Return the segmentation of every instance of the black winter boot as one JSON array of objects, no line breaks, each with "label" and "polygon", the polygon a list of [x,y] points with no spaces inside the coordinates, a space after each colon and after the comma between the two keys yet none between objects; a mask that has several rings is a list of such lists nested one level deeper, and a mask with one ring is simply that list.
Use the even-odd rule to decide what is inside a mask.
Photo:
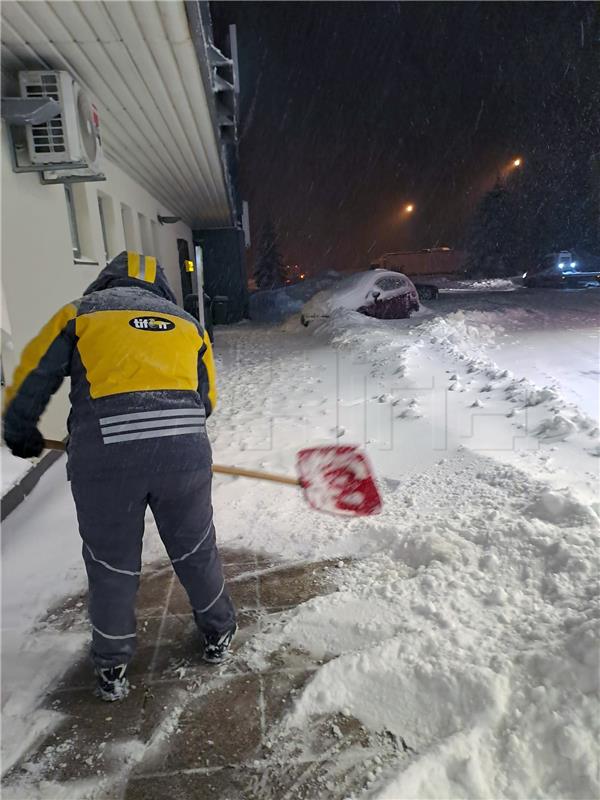
[{"label": "black winter boot", "polygon": [[213,632],[207,633],[203,632],[204,644],[203,659],[209,663],[217,664],[222,662],[227,658],[232,639],[238,629],[235,624],[230,630],[224,633]]},{"label": "black winter boot", "polygon": [[123,664],[114,667],[102,668],[96,668],[97,686],[95,695],[108,702],[125,700],[129,693],[129,681],[125,676],[127,665]]}]

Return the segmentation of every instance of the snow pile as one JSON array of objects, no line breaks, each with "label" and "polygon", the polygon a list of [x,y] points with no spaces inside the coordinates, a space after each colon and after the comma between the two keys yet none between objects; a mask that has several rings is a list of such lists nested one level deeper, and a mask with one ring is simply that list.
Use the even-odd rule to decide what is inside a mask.
[{"label": "snow pile", "polygon": [[[484,382],[480,389],[481,393],[489,393],[499,390],[512,403],[523,409],[541,406],[546,415],[531,428],[534,435],[549,441],[563,441],[576,432],[582,432],[596,441],[598,432],[596,423],[590,416],[580,411],[575,404],[566,400],[556,385],[539,386],[526,378],[515,378],[511,371],[498,365],[489,357],[497,346],[497,338],[505,331],[503,326],[520,322],[523,316],[521,312],[500,315],[496,313],[458,311],[443,317],[437,317],[422,324],[417,330],[417,334],[462,363],[468,375],[482,377]],[[454,391],[461,388],[459,375],[454,375],[455,385],[448,387]]]},{"label": "snow pile", "polygon": [[540,424],[536,433],[538,436],[547,440],[565,440],[578,429],[573,420],[562,414],[555,414],[552,418],[543,420]]},{"label": "snow pile", "polygon": [[283,320],[293,314],[298,314],[306,302],[317,293],[338,282],[342,278],[341,274],[334,270],[330,270],[317,277],[308,279],[292,285],[273,290],[259,290],[252,293],[249,298],[249,316],[253,321],[262,322],[275,322]]},{"label": "snow pile", "polygon": [[422,417],[422,412],[419,403],[417,399],[413,398],[413,399],[409,401],[406,407],[399,413],[398,417],[405,419],[417,419]]},{"label": "snow pile", "polygon": [[441,290],[452,292],[464,292],[513,291],[518,288],[512,280],[495,278],[476,280],[458,280],[433,278],[432,280],[427,282],[435,283]]},{"label": "snow pile", "polygon": [[595,526],[599,520],[596,513],[592,508],[580,503],[569,491],[559,492],[545,489],[527,509],[528,514],[537,519],[553,523],[559,525],[570,524]]},{"label": "snow pile", "polygon": [[477,320],[479,324],[474,324],[473,314],[469,315],[462,311],[458,311],[445,317],[437,317],[433,320],[423,324],[418,331],[422,336],[428,336],[432,343],[442,346],[454,356],[462,360],[468,357],[472,363],[474,355],[484,347],[490,347],[495,341],[496,331],[489,325]]},{"label": "snow pile", "polygon": [[[389,332],[389,322],[366,316],[353,309],[338,308],[320,316],[314,315],[310,330],[312,334],[321,334],[331,339],[332,345],[352,348],[360,338],[362,333],[361,328],[371,336],[376,336],[379,331],[378,340],[382,342],[390,339]],[[302,313],[306,313],[306,309],[317,308],[307,303]],[[320,300],[321,293],[315,299]]]},{"label": "snow pile", "polygon": [[[596,797],[599,791],[595,742],[600,731],[600,707],[597,699],[600,616],[596,596],[600,538],[596,513],[564,493],[553,493],[521,472],[463,452],[421,475],[415,474],[387,497],[384,513],[371,530],[382,549],[367,559],[336,568],[340,591],[308,602],[282,616],[261,639],[251,641],[245,650],[249,663],[264,663],[272,652],[289,647],[308,650],[320,666],[273,738],[301,740],[313,716],[341,714],[356,718],[373,731],[388,731],[408,742],[414,754],[386,768],[371,789],[375,798]],[[406,506],[405,496],[413,498],[414,505]]]},{"label": "snow pile", "polygon": [[371,377],[391,378],[395,381],[403,377],[405,373],[407,355],[415,347],[421,329],[420,321],[430,315],[430,310],[421,304],[420,310],[414,313],[410,319],[390,320],[381,320],[363,315],[354,310],[338,308],[322,319],[314,321],[310,328],[310,333],[320,338],[326,338],[335,351],[351,352],[356,360],[369,365]]}]

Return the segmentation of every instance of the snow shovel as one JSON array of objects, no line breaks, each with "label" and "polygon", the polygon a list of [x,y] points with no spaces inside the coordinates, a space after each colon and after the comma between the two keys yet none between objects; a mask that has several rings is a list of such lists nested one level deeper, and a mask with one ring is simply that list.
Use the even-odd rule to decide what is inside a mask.
[{"label": "snow shovel", "polygon": [[[213,473],[253,478],[301,487],[309,504],[316,510],[355,516],[364,516],[378,513],[382,507],[382,501],[374,479],[369,461],[356,445],[334,445],[309,448],[300,450],[297,455],[297,464],[298,478],[247,469],[213,464]],[[45,439],[46,449],[63,450],[67,449],[63,441]]]}]

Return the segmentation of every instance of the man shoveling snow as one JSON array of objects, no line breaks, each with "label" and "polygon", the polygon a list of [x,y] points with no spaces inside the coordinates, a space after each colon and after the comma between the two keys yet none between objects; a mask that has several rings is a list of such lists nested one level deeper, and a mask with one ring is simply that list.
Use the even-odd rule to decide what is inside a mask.
[{"label": "man shoveling snow", "polygon": [[71,376],[68,457],[68,472],[75,502],[89,584],[89,610],[92,627],[92,655],[98,682],[98,695],[104,700],[120,700],[128,695],[127,666],[134,654],[136,640],[135,599],[140,578],[145,509],[150,506],[175,571],[186,589],[203,642],[203,657],[210,662],[223,661],[236,628],[235,611],[226,587],[216,544],[211,502],[211,450],[204,423],[216,404],[214,367],[210,339],[198,322],[179,307],[156,259],[124,251],[106,266],[80,299],[63,307],[24,350],[11,387],[6,392],[7,405],[4,417],[4,439],[14,455],[24,458],[38,457],[44,449],[44,439],[37,427],[40,416],[65,377]]}]

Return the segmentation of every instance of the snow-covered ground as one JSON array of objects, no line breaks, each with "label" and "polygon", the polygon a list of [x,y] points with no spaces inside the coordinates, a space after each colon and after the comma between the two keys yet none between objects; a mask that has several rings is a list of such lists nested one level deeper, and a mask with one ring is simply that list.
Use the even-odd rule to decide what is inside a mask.
[{"label": "snow-covered ground", "polygon": [[512,370],[517,374],[527,375],[532,382],[538,385],[554,384],[566,399],[574,403],[597,421],[600,417],[600,395],[598,390],[600,374],[600,358],[598,334],[593,328],[560,328],[556,335],[550,335],[548,330],[533,329],[529,327],[497,333],[494,360],[501,366]]},{"label": "snow-covered ground", "polygon": [[[283,646],[304,648],[324,661],[280,729],[273,731],[273,751],[286,755],[290,740],[299,743],[312,715],[340,712],[357,717],[372,730],[389,730],[414,749],[408,766],[383,770],[376,764],[354,796],[381,798],[596,797],[600,789],[597,772],[599,631],[597,596],[599,560],[598,413],[590,398],[598,393],[599,293],[501,292],[467,296],[456,293],[409,321],[378,322],[344,311],[302,335],[291,319],[285,332],[241,330],[224,336],[222,372],[244,399],[241,419],[238,402],[215,421],[218,459],[291,471],[295,449],[308,442],[358,441],[364,444],[378,470],[386,506],[377,518],[346,521],[307,511],[298,496],[267,485],[253,490],[241,480],[218,481],[216,496],[223,538],[293,558],[340,557],[339,590],[283,615],[269,632],[247,644],[245,656],[258,664]],[[264,395],[264,406],[258,410],[249,399]],[[577,344],[568,360],[563,356],[570,343]],[[248,350],[258,355],[250,368]]]},{"label": "snow-covered ground", "polygon": [[[209,423],[216,462],[293,473],[295,452],[306,443],[356,442],[365,446],[376,468],[385,503],[381,516],[348,520],[311,511],[295,488],[220,476],[215,481],[214,502],[218,536],[224,544],[264,551],[289,560],[337,559],[339,590],[284,613],[242,648],[242,657],[257,665],[282,646],[303,647],[323,661],[281,725],[271,732],[273,753],[285,753],[290,739],[301,745],[310,715],[339,711],[359,718],[366,726],[404,738],[411,756],[392,768],[375,765],[352,796],[376,798],[589,798],[598,796],[598,569],[599,537],[597,396],[599,292],[452,292],[410,320],[383,322],[345,311],[306,330],[294,318],[278,328],[245,324],[217,332],[221,406]],[[3,623],[9,634],[4,641],[4,712],[11,721],[28,716],[9,744],[13,756],[37,727],[50,722],[33,714],[36,696],[73,650],[66,640],[43,641],[27,634],[37,615],[83,583],[75,521],[61,462],[4,525]],[[149,522],[148,559],[158,552],[154,526]]]},{"label": "snow-covered ground", "polygon": [[[63,631],[58,635],[39,622],[53,609],[85,590],[86,582],[75,510],[66,477],[65,459],[61,458],[44,475],[33,492],[2,524],[2,770],[3,775],[42,731],[58,723],[60,713],[36,709],[39,699],[55,679],[70,666],[88,644],[88,637],[78,632]],[[154,561],[163,551],[154,522],[149,513],[144,544],[144,559],[146,563]]]}]

